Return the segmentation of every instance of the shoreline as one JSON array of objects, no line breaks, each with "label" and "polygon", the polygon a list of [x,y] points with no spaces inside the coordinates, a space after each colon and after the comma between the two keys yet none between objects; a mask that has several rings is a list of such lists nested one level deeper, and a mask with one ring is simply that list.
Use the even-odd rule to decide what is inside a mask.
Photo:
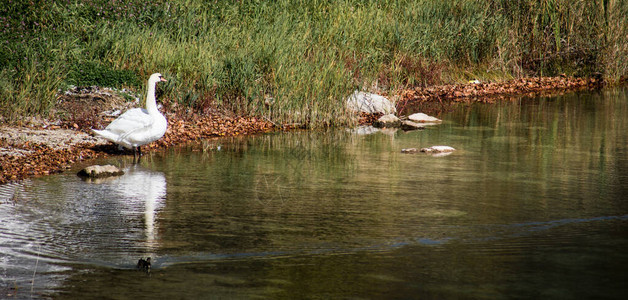
[{"label": "shoreline", "polygon": [[[88,160],[119,155],[132,155],[131,151],[127,149],[120,151],[117,146],[103,139],[95,137],[77,129],[66,129],[43,125],[47,128],[4,126],[0,127],[0,184],[16,181],[38,176],[60,173],[71,168],[73,164]],[[237,117],[233,118],[217,115],[213,115],[202,117],[196,115],[192,120],[184,120],[173,114],[165,114],[168,121],[168,129],[165,135],[159,140],[142,147],[145,152],[150,152],[205,139],[224,137],[248,135],[271,132],[277,130],[270,122],[262,121],[253,117]]]},{"label": "shoreline", "polygon": [[466,84],[450,85],[417,88],[403,91],[397,104],[398,111],[402,114],[404,109],[408,106],[415,106],[429,102],[437,102],[442,103],[443,101],[462,102],[468,103],[473,102],[492,103],[496,101],[516,97],[536,97],[548,95],[558,95],[564,93],[585,90],[597,90],[605,87],[605,83],[599,78],[578,78],[562,76],[555,77],[538,77],[514,79],[502,82],[470,82]]},{"label": "shoreline", "polygon": [[[113,144],[85,133],[92,127],[94,122],[78,122],[74,120],[61,124],[42,120],[26,125],[12,125],[0,127],[0,184],[22,180],[27,178],[60,173],[71,168],[73,164],[83,161],[115,155],[127,155],[131,152],[122,152]],[[402,91],[397,97],[396,104],[399,116],[417,108],[429,107],[431,103],[443,104],[443,102],[466,103],[490,103],[512,97],[554,95],[583,90],[596,90],[604,87],[604,83],[599,78],[571,78],[562,76],[514,79],[504,82],[472,82],[465,84],[422,87]],[[205,139],[266,133],[285,129],[279,128],[271,122],[257,117],[232,117],[217,113],[202,116],[195,113],[190,115],[179,112],[168,112],[164,114],[168,120],[168,130],[161,139],[143,147],[147,151],[154,151]],[[362,114],[358,124],[368,124],[377,119],[372,116]],[[111,120],[97,120],[98,125]]]}]

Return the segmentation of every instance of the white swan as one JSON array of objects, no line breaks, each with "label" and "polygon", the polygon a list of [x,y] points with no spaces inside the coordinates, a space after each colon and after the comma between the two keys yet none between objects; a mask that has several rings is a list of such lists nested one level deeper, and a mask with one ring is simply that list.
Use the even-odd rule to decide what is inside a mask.
[{"label": "white swan", "polygon": [[155,89],[157,82],[166,81],[159,72],[151,75],[148,81],[148,88],[146,102],[146,108],[135,108],[127,111],[112,122],[103,130],[99,130],[91,129],[95,134],[119,145],[133,150],[135,155],[137,151],[141,157],[141,146],[150,143],[159,139],[164,135],[167,129],[167,121],[157,108],[155,94]]}]

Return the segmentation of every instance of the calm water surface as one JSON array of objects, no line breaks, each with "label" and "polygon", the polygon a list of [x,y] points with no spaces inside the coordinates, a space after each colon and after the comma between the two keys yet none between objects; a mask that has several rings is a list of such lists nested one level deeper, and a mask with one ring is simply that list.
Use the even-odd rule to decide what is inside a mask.
[{"label": "calm water surface", "polygon": [[[210,141],[144,157],[141,163],[133,165],[127,156],[99,162],[122,165],[127,174],[100,182],[86,182],[75,176],[77,170],[0,187],[0,298],[196,299],[230,298],[483,299],[624,299],[628,291],[628,93],[625,89],[550,98],[528,99],[492,105],[461,105],[440,116],[445,122],[420,131],[359,134],[355,131],[299,132]],[[444,157],[400,153],[401,148],[422,147],[447,144],[459,150]],[[151,256],[154,268],[147,274],[134,269],[138,258]]]}]

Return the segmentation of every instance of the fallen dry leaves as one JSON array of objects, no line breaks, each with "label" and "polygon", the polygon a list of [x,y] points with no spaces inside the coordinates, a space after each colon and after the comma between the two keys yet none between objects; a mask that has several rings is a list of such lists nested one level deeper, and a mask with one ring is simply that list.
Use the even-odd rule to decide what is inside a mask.
[{"label": "fallen dry leaves", "polygon": [[101,156],[92,149],[87,148],[88,145],[79,145],[75,147],[67,149],[54,149],[42,144],[36,144],[27,143],[20,145],[11,145],[11,147],[15,147],[29,152],[16,156],[4,154],[0,157],[0,183],[5,183],[9,181],[18,180],[33,176],[46,175],[57,173],[69,168],[74,162]]},{"label": "fallen dry leaves", "polygon": [[149,145],[149,148],[164,148],[193,141],[198,141],[209,138],[216,137],[234,136],[269,132],[275,130],[274,124],[255,117],[230,117],[215,115],[200,116],[195,114],[184,119],[174,114],[168,114],[167,117],[169,125],[166,133],[163,138]]}]

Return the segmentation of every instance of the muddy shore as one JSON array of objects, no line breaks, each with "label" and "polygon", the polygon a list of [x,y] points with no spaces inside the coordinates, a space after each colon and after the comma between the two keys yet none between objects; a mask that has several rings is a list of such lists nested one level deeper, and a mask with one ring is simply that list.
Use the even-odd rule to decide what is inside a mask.
[{"label": "muddy shore", "polygon": [[[60,96],[59,113],[64,118],[55,120],[25,120],[20,124],[0,127],[0,184],[35,176],[39,176],[63,172],[77,162],[114,155],[131,155],[131,152],[120,152],[117,146],[88,134],[90,128],[104,128],[114,117],[96,113],[101,111],[124,110],[129,109],[129,104],[119,100],[107,93],[87,93],[71,93]],[[435,86],[406,90],[396,96],[398,113],[403,114],[441,106],[445,103],[468,102],[492,102],[519,96],[535,96],[549,94],[558,94],[577,90],[598,89],[604,86],[602,81],[594,78],[543,77],[537,78],[518,79],[499,83],[471,82],[467,84]],[[284,129],[262,118],[231,116],[218,112],[199,114],[165,108],[169,126],[164,138],[143,147],[143,152],[158,151],[170,147],[204,139],[263,133]],[[362,115],[359,123],[369,123],[375,120],[374,116]]]}]

